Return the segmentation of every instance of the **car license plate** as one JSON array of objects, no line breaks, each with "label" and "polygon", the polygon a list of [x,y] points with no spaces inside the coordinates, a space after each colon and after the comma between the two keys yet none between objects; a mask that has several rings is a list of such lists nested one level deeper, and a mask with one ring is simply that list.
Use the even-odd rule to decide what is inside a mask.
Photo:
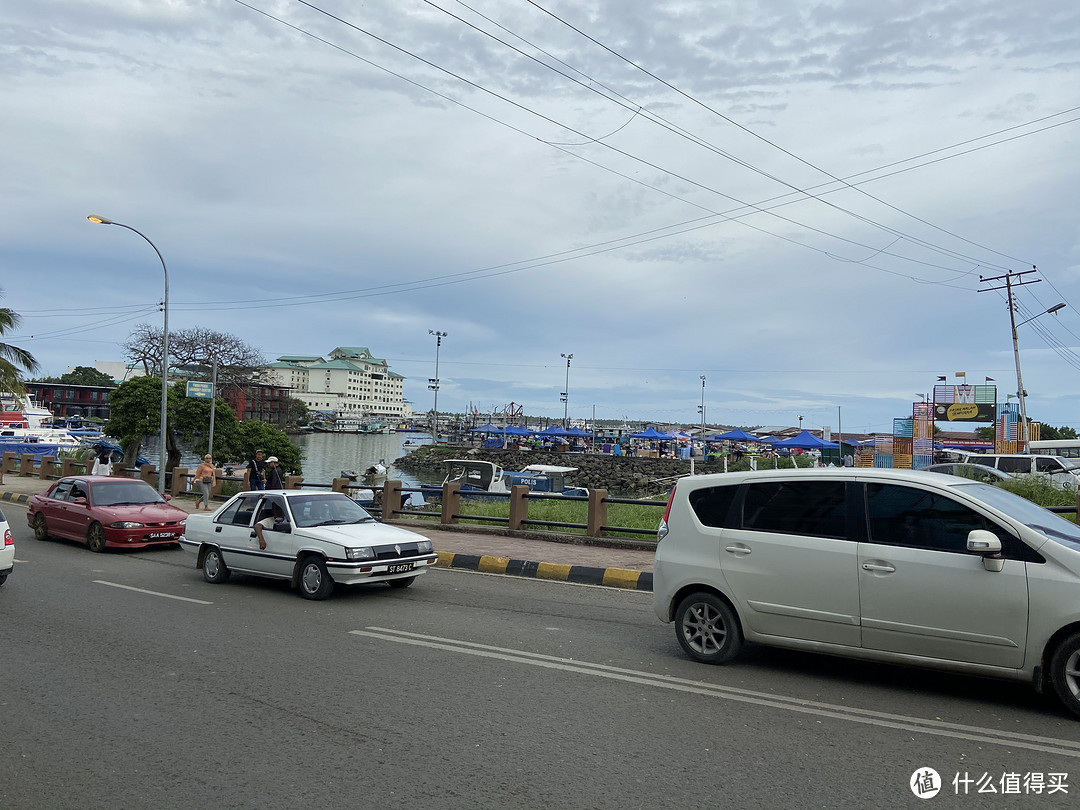
[{"label": "car license plate", "polygon": [[411,571],[414,567],[412,563],[408,563],[406,564],[400,564],[388,565],[387,570],[388,574],[401,573]]},{"label": "car license plate", "polygon": [[148,539],[174,538],[175,534],[171,532],[156,532],[154,533],[150,533],[147,535]]}]

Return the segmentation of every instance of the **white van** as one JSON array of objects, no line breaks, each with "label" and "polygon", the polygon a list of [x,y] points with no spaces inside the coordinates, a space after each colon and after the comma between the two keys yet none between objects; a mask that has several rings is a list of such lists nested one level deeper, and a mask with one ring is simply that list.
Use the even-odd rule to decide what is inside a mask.
[{"label": "white van", "polygon": [[661,522],[654,566],[654,610],[661,621],[674,623],[678,642],[692,659],[717,665],[734,659],[745,641],[882,662],[942,668],[957,672],[1026,681],[1041,689],[1049,684],[1072,713],[1080,712],[1080,526],[1003,489],[954,476],[906,470],[827,468],[700,475],[678,479]]},{"label": "white van", "polygon": [[967,463],[988,466],[1014,476],[1028,476],[1037,475],[1046,476],[1055,488],[1076,491],[1080,482],[1080,459],[1069,459],[1057,456],[1016,454],[973,454],[967,457]]}]

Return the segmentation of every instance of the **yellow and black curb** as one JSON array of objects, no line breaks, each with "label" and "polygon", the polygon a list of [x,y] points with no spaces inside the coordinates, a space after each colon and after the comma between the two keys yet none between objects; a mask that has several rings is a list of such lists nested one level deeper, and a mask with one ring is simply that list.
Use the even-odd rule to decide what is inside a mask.
[{"label": "yellow and black curb", "polygon": [[4,501],[24,504],[28,502],[30,497],[28,494],[19,494],[5,491],[0,493],[0,501]]},{"label": "yellow and black curb", "polygon": [[485,555],[474,555],[439,551],[437,565],[441,567],[463,569],[481,572],[543,579],[581,584],[598,585],[651,592],[653,588],[653,573],[626,569],[548,563]]}]

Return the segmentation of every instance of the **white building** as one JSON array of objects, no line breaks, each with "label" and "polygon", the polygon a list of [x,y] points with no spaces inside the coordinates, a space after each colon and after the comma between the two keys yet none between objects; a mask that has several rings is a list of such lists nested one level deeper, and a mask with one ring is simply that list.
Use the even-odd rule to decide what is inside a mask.
[{"label": "white building", "polygon": [[403,398],[404,377],[389,370],[386,360],[373,357],[366,347],[339,347],[331,351],[327,361],[323,357],[303,356],[283,356],[263,369],[265,381],[291,388],[293,396],[303,401],[310,410],[333,412],[338,417],[362,419],[368,417],[382,417],[397,421],[410,413]]}]

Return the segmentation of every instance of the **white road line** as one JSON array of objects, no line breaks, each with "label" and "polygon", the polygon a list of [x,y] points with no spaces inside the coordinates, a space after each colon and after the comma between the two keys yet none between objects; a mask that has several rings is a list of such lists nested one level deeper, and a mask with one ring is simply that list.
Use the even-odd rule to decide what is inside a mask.
[{"label": "white road line", "polygon": [[1026,749],[1080,759],[1080,742],[1005,731],[861,709],[712,684],[516,650],[377,627],[369,627],[364,630],[349,631],[355,635],[547,668],[669,689],[695,694],[887,728]]},{"label": "white road line", "polygon": [[206,605],[214,604],[212,602],[157,592],[120,584],[101,580],[93,580],[94,583],[137,592],[149,595]]}]

